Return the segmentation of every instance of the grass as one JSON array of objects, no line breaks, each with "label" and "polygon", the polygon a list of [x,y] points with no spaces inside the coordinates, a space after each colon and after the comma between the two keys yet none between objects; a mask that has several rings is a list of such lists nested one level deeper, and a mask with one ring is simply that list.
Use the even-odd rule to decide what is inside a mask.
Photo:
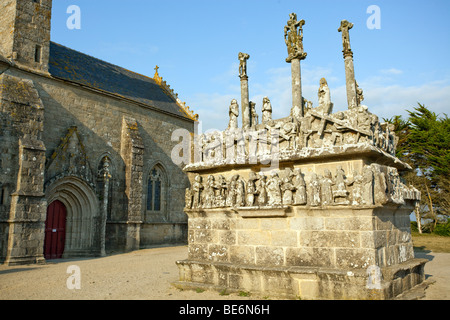
[{"label": "grass", "polygon": [[222,289],[224,290],[220,291],[219,295],[223,296],[228,295],[229,295],[229,294],[226,289]]},{"label": "grass", "polygon": [[426,233],[420,234],[417,232],[412,232],[412,238],[413,242],[414,250],[421,251],[431,251],[437,253],[450,253],[450,237],[442,236]]}]

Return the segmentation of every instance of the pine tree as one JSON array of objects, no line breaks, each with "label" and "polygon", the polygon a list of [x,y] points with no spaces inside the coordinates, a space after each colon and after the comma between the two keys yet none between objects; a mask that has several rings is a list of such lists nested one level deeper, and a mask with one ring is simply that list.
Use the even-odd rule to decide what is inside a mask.
[{"label": "pine tree", "polygon": [[408,184],[413,184],[422,192],[421,211],[422,218],[427,218],[433,220],[431,227],[431,231],[435,228],[438,221],[438,215],[449,217],[450,213],[450,189],[449,185],[450,167],[450,121],[447,115],[440,116],[429,110],[423,105],[419,103],[418,107],[414,108],[414,111],[408,111],[409,116],[408,120],[404,120],[400,115],[385,121],[394,124],[396,133],[399,138],[397,150],[397,157],[412,166],[416,170],[402,175]]}]

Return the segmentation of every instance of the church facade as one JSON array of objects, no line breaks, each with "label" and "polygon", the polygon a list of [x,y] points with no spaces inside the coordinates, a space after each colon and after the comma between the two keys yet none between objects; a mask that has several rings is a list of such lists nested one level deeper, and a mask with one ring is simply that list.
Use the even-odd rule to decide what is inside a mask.
[{"label": "church facade", "polygon": [[187,243],[187,217],[184,212],[184,194],[189,182],[184,172],[171,159],[171,153],[177,142],[172,141],[171,136],[176,129],[184,129],[193,134],[198,116],[193,114],[162,79],[156,70],[154,77],[146,77],[57,44],[50,40],[52,0],[2,0],[0,4],[0,135],[0,263],[17,264],[34,263],[56,258],[98,256],[113,252],[124,252],[161,244]]}]

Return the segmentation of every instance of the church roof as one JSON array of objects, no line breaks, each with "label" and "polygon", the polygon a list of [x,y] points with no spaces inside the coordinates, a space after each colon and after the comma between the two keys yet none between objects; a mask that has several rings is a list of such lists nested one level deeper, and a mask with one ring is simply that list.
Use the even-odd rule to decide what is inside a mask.
[{"label": "church roof", "polygon": [[166,90],[152,78],[139,74],[71,49],[53,42],[50,42],[49,72],[54,77],[66,80],[114,94],[148,105],[157,109],[190,119],[193,117],[178,103],[176,98]]}]

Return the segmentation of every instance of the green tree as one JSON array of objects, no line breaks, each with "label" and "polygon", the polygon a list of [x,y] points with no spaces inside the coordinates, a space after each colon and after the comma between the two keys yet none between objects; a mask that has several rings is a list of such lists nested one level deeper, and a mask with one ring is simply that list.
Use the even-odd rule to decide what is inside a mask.
[{"label": "green tree", "polygon": [[421,191],[422,197],[420,208],[421,217],[433,220],[431,231],[435,228],[438,221],[438,214],[448,218],[450,214],[449,210],[450,204],[449,200],[450,192],[449,182],[450,170],[450,121],[447,115],[440,116],[426,108],[425,106],[419,103],[417,107],[412,111],[408,111],[409,116],[407,120],[403,119],[400,115],[384,121],[394,124],[396,133],[399,138],[399,142],[397,148],[397,157],[412,166],[416,170],[404,174],[403,177],[408,184],[412,184]]}]

